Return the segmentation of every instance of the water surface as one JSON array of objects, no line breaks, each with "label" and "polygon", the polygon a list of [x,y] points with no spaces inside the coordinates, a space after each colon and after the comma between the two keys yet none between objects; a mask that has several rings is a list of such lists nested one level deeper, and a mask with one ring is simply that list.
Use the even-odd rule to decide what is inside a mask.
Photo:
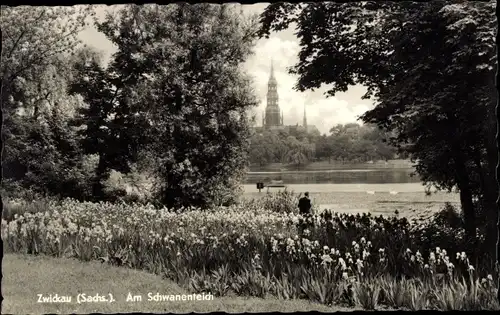
[{"label": "water surface", "polygon": [[362,169],[358,170],[340,170],[306,171],[263,172],[248,172],[244,184],[254,184],[258,182],[268,183],[272,181],[283,181],[284,184],[381,184],[404,183],[420,183],[418,176],[412,176],[414,169]]}]

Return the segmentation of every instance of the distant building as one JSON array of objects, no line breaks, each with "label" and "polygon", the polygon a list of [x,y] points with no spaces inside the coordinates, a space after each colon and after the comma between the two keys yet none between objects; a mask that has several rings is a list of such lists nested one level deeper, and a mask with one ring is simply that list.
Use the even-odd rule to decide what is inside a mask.
[{"label": "distant building", "polygon": [[273,62],[271,64],[271,70],[270,77],[268,83],[267,104],[263,118],[262,124],[265,129],[280,129],[283,125],[283,114],[279,106],[279,97],[277,91],[277,83],[276,79],[274,75],[274,71]]},{"label": "distant building", "polygon": [[315,125],[307,125],[306,110],[304,105],[304,115],[302,125],[297,124],[295,125],[283,125],[283,113],[279,106],[279,98],[277,90],[277,81],[274,74],[274,66],[272,61],[271,64],[271,68],[270,77],[268,82],[267,105],[262,117],[262,126],[256,127],[253,129],[259,133],[265,130],[283,130],[290,133],[305,129],[309,133],[320,133]]}]

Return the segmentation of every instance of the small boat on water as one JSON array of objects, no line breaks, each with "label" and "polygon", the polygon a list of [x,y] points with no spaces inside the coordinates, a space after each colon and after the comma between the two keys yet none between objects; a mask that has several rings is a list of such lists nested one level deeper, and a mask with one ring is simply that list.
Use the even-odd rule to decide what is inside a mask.
[{"label": "small boat on water", "polygon": [[270,184],[274,184],[272,185],[277,184],[283,184],[283,180],[271,180]]}]

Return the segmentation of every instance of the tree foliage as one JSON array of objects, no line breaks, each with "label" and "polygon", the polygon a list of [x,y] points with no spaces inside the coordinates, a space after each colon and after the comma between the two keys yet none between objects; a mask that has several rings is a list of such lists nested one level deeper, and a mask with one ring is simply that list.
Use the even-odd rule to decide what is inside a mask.
[{"label": "tree foliage", "polygon": [[[1,24],[2,28],[2,62],[0,68],[2,79],[1,96],[4,119],[3,124],[3,138],[5,142],[3,168],[5,178],[19,180],[36,191],[67,196],[84,195],[76,181],[67,171],[78,163],[73,130],[65,125],[68,110],[77,104],[78,100],[68,97],[65,86],[70,74],[67,70],[71,63],[70,55],[78,45],[77,34],[85,25],[86,19],[91,13],[90,8],[6,7],[2,6]],[[82,174],[72,174],[81,177]]]},{"label": "tree foliage", "polygon": [[68,53],[73,52],[78,43],[77,35],[85,27],[87,17],[93,13],[90,7],[42,7],[24,6],[12,7],[2,6],[1,26],[2,30],[2,62],[0,68],[2,79],[2,96],[3,108],[9,113],[14,112],[21,107],[32,112],[35,117],[39,112],[39,104],[44,101],[52,101],[51,97],[54,92],[54,80],[46,80],[54,76],[54,68],[61,64],[61,56]]},{"label": "tree foliage", "polygon": [[81,59],[75,66],[77,73],[76,79],[70,84],[70,93],[81,95],[88,106],[78,109],[78,114],[73,121],[75,125],[80,127],[81,143],[84,154],[95,154],[99,157],[95,177],[93,181],[93,196],[97,199],[104,198],[103,182],[106,181],[112,169],[125,173],[129,173],[131,164],[137,161],[138,154],[141,145],[147,144],[144,132],[149,125],[132,100],[130,96],[133,91],[134,86],[128,82],[129,78],[124,69],[116,66],[116,62],[107,68],[103,68],[93,56],[88,56]]},{"label": "tree foliage", "polygon": [[166,6],[151,5],[139,6],[130,5],[114,16],[110,15],[98,27],[119,48],[113,59],[113,69],[122,76],[123,84],[127,89],[126,99],[132,106],[126,117],[136,117],[147,123],[144,128],[150,143],[146,148],[154,153],[157,166],[159,201],[170,207],[189,205],[202,206],[222,202],[226,193],[231,194],[244,170],[248,149],[249,123],[246,113],[248,109],[256,104],[249,80],[241,71],[240,65],[250,55],[254,40],[252,27],[227,5],[220,6],[205,4],[194,5],[178,4]]},{"label": "tree foliage", "polygon": [[107,66],[103,64],[101,56],[91,49],[78,47],[76,36],[83,27],[91,11],[90,7],[57,8],[31,7],[3,8],[2,29],[4,33],[2,55],[2,100],[6,116],[4,129],[7,161],[4,165],[5,175],[28,187],[47,194],[97,200],[108,199],[123,189],[114,186],[125,183],[133,190],[142,185],[141,171],[157,178],[157,200],[170,207],[189,205],[201,206],[224,203],[232,199],[247,164],[249,123],[246,113],[256,102],[249,78],[242,72],[241,65],[251,53],[255,37],[255,20],[243,18],[232,6],[196,5],[179,4],[167,6],[148,5],[144,6],[127,5],[123,10],[107,17],[103,22],[96,21],[96,26],[118,49]]},{"label": "tree foliage", "polygon": [[262,166],[271,163],[288,163],[299,167],[314,161],[332,160],[346,162],[364,162],[378,160],[387,160],[395,158],[396,149],[386,142],[390,137],[377,127],[367,124],[362,126],[354,123],[344,125],[339,124],[331,128],[329,135],[318,136],[313,134],[308,134],[304,131],[293,131],[289,133],[283,130],[272,130],[254,133],[251,140],[250,162]]}]

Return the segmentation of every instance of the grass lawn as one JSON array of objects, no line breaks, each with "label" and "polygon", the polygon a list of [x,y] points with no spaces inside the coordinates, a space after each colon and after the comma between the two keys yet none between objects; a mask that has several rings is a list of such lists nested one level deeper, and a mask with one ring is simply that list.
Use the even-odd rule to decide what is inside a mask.
[{"label": "grass lawn", "polygon": [[[1,314],[86,313],[167,312],[177,313],[200,312],[198,313],[221,311],[230,313],[253,312],[273,312],[318,311],[327,312],[353,310],[339,307],[329,307],[300,300],[286,301],[270,298],[266,299],[235,297],[215,297],[210,301],[191,301],[147,302],[147,292],[166,294],[190,294],[172,282],[152,274],[141,271],[124,268],[115,267],[97,262],[90,262],[86,263],[71,259],[11,254],[6,254],[3,259],[3,268],[2,291],[4,298]],[[76,296],[81,293],[92,295],[98,294],[105,295],[111,293],[116,301],[112,303],[76,303]],[[61,295],[72,296],[72,303],[37,303],[37,294],[56,294]],[[129,292],[133,295],[142,295],[143,302],[125,302]]]}]

